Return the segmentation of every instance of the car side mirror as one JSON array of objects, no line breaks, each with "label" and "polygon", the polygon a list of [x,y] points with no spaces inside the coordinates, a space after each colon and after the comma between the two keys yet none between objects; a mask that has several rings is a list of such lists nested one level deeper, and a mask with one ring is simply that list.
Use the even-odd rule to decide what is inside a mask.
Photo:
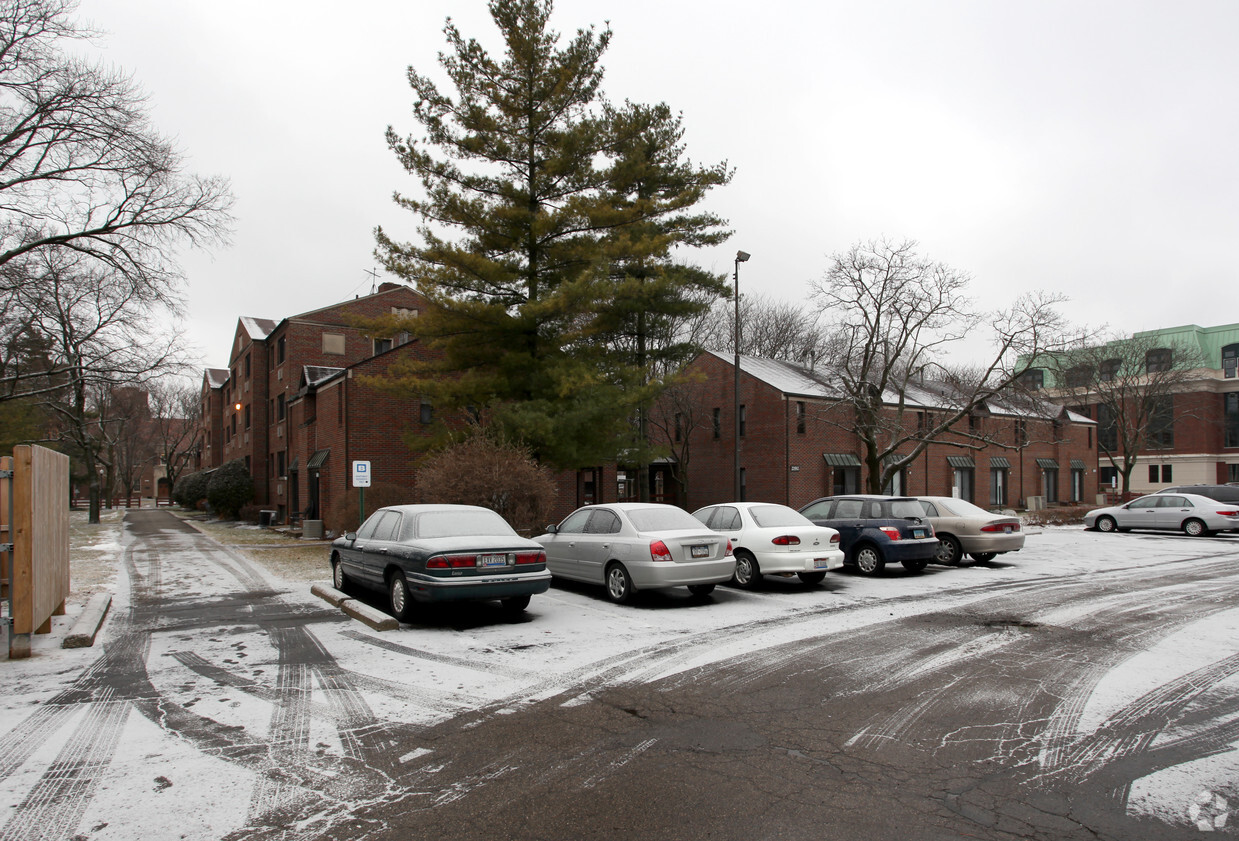
[{"label": "car side mirror", "polygon": [[546,526],[546,532],[547,532],[553,535],[558,533],[558,526],[554,524]]},{"label": "car side mirror", "polygon": [[349,532],[344,535],[344,539],[350,541],[355,541],[357,537],[356,532]]}]

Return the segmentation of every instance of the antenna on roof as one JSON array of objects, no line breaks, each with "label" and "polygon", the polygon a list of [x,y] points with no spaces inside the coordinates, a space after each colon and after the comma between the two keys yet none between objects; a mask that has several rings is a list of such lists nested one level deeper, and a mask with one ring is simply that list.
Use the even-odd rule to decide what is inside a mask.
[{"label": "antenna on roof", "polygon": [[372,282],[370,294],[374,294],[376,290],[377,280],[377,272],[374,268],[364,271],[371,276]]}]

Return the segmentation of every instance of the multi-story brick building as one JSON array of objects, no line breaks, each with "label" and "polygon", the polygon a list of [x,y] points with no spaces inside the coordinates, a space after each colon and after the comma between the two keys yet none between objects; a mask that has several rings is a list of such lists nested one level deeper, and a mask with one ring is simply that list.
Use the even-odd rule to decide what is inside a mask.
[{"label": "multi-story brick building", "polygon": [[[1181,484],[1239,482],[1239,323],[1206,328],[1192,325],[1134,333],[1129,341],[1145,355],[1146,374],[1173,367],[1181,370],[1161,402],[1156,432],[1145,436],[1131,476],[1131,492],[1139,494]],[[1032,366],[1025,372],[1033,385],[1043,385],[1047,397],[1068,405],[1098,421],[1098,433],[1112,450],[1118,449],[1109,414],[1085,384],[1079,388],[1061,388],[1054,380],[1054,368]],[[1098,469],[1101,484],[1106,487],[1117,483],[1117,471],[1100,450]],[[1132,393],[1139,393],[1140,377],[1133,377]],[[1097,377],[1115,376],[1099,370]],[[1093,356],[1106,362],[1102,352]]]},{"label": "multi-story brick building", "polygon": [[429,406],[416,398],[399,399],[362,382],[365,376],[384,372],[395,360],[423,354],[422,346],[406,335],[374,337],[356,325],[358,320],[390,315],[414,316],[425,309],[426,300],[408,287],[386,282],[373,294],[275,321],[248,317],[239,319],[230,350],[229,369],[206,369],[202,385],[203,435],[201,470],[242,458],[254,479],[256,505],[275,511],[277,520],[318,517],[344,492],[351,475],[351,460],[371,460],[375,481],[412,485],[411,452],[403,438],[406,432],[416,434],[428,424]]},{"label": "multi-story brick building", "polygon": [[[670,444],[687,479],[687,491],[677,500],[689,509],[733,499],[738,445],[741,498],[779,502],[796,507],[825,494],[859,492],[867,486],[860,441],[845,423],[844,405],[824,373],[781,361],[740,356],[739,441],[736,434],[733,361],[724,354],[705,353],[692,363],[690,373],[698,378],[695,410],[679,412]],[[960,496],[984,507],[1024,507],[1032,496],[1048,502],[1095,502],[1097,491],[1095,422],[1050,403],[1023,409],[991,402],[969,418],[967,434],[948,435],[933,443],[892,482],[891,493]],[[906,401],[905,423],[928,423],[947,409],[947,403],[928,386]]]}]

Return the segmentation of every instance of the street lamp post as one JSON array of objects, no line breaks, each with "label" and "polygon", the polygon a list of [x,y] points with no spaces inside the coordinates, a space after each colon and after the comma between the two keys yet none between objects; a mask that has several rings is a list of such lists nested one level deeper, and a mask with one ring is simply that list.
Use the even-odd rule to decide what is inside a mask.
[{"label": "street lamp post", "polygon": [[734,464],[733,468],[734,490],[734,500],[741,501],[740,459],[740,349],[740,299],[738,283],[738,267],[740,262],[749,261],[750,253],[738,250],[735,258],[733,279],[734,285],[734,319],[733,342],[734,358],[733,362],[734,376],[733,390],[734,402],[733,408],[734,428]]}]

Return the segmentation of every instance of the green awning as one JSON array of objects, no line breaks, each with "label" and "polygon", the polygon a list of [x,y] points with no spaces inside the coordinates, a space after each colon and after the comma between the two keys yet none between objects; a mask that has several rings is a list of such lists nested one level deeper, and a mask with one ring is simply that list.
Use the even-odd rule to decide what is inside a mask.
[{"label": "green awning", "polygon": [[827,464],[832,467],[860,467],[861,463],[859,459],[856,455],[849,453],[824,453],[824,458]]},{"label": "green awning", "polygon": [[1010,468],[1011,466],[1009,461],[1006,457],[994,456],[989,459],[990,468]]},{"label": "green awning", "polygon": [[320,469],[325,463],[330,453],[330,448],[316,451],[307,462],[307,470]]},{"label": "green awning", "polygon": [[1087,469],[1087,465],[1086,462],[1080,459],[1071,459],[1070,465],[1072,469]]},{"label": "green awning", "polygon": [[947,456],[948,465],[957,468],[975,468],[975,463],[972,457],[968,456]]},{"label": "green awning", "polygon": [[1037,458],[1036,461],[1038,467],[1045,469],[1053,469],[1057,470],[1059,466],[1056,460],[1049,458]]}]

